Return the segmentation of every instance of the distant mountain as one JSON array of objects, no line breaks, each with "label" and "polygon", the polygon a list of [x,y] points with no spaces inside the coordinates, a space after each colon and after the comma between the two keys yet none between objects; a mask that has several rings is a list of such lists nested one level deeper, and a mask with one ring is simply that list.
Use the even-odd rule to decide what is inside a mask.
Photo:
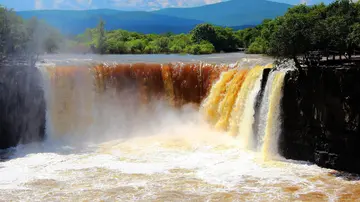
[{"label": "distant mountain", "polygon": [[256,27],[257,23],[256,25],[247,25],[235,26],[231,26],[229,27],[236,31],[239,30],[243,30],[243,29]]},{"label": "distant mountain", "polygon": [[[46,10],[24,11],[16,12],[25,19],[35,17],[44,20],[49,24],[59,29],[62,33],[75,35],[83,32],[88,28],[92,28],[96,27],[100,19],[103,19],[106,23],[105,27],[107,30],[122,29],[144,33],[164,33],[168,32],[179,33],[187,33],[198,24],[206,22],[211,23],[216,25],[233,27],[235,30],[257,25],[267,18],[273,18],[284,14],[291,5],[287,4],[273,2],[265,0],[232,0],[228,1],[194,8],[171,8],[151,12],[139,11],[122,11],[106,9],[90,10]],[[176,0],[168,0],[170,2]],[[92,0],[94,3],[96,0]]]},{"label": "distant mountain", "polygon": [[0,4],[2,4],[10,8],[14,8],[16,11],[33,10],[77,10],[100,9],[116,9],[128,11],[147,11],[160,9],[164,8],[175,7],[191,7],[204,5],[208,4],[217,3],[226,0],[0,0]]},{"label": "distant mountain", "polygon": [[328,4],[335,1],[336,0],[271,0],[277,2],[290,4],[295,5],[302,3],[306,3],[307,5],[311,5],[318,4],[324,2],[322,3]]},{"label": "distant mountain", "polygon": [[[216,3],[228,1],[229,0],[0,0],[0,4],[4,5],[9,8],[13,8],[17,11],[32,10],[78,10],[101,9],[115,9],[127,11],[146,11],[157,10],[165,8],[174,8],[189,7],[193,7]],[[272,0],[270,1],[284,3],[294,5],[302,3],[313,4],[321,3],[322,2],[326,3],[330,3],[335,0]]]},{"label": "distant mountain", "polygon": [[99,10],[75,11],[59,10],[26,11],[16,12],[21,16],[26,19],[33,17],[44,20],[49,24],[55,27],[65,34],[78,34],[83,32],[88,28],[95,28],[101,18],[107,23],[105,27],[107,30],[122,29],[144,33],[164,33],[168,32],[179,33],[185,33],[190,31],[195,25],[202,23],[202,21],[177,18],[178,17],[167,16],[149,12],[137,11],[122,11],[103,9]]},{"label": "distant mountain", "polygon": [[293,5],[263,0],[232,0],[224,2],[199,7],[189,8],[171,8],[163,9],[158,11],[154,11],[153,13],[165,15],[187,19],[191,19],[198,20],[224,26],[254,25],[261,23],[264,19],[269,18],[274,18],[278,16],[282,15]]}]

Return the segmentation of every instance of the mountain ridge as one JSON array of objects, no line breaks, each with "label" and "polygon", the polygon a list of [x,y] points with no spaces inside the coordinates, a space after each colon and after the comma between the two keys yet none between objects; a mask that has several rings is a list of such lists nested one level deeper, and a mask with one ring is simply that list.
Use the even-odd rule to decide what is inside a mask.
[{"label": "mountain ridge", "polygon": [[45,21],[52,26],[58,29],[65,34],[79,34],[83,32],[88,28],[92,28],[96,27],[100,19],[103,19],[106,23],[105,27],[107,30],[122,29],[145,33],[163,33],[168,32],[181,33],[190,31],[192,28],[198,24],[203,23],[203,21],[182,19],[180,18],[147,12],[141,11],[122,11],[107,9],[98,9],[94,10],[79,11],[69,10],[50,10],[28,11],[21,11],[16,13],[25,19],[29,19],[32,17],[36,17],[41,20]]},{"label": "mountain ridge", "polygon": [[147,11],[156,10],[169,7],[191,7],[204,5],[213,3],[217,3],[225,0],[194,0],[190,1],[186,0],[169,0],[165,1],[161,0],[132,0],[130,1],[116,0],[55,0],[0,0],[0,4],[4,4],[8,7],[15,8],[16,11],[39,10],[51,10],[55,9],[66,10],[81,10],[94,9],[111,8],[115,8],[126,11]]},{"label": "mountain ridge", "polygon": [[88,28],[95,28],[101,18],[106,22],[105,28],[108,30],[121,29],[149,34],[147,33],[155,33],[157,34],[169,32],[177,33],[187,33],[197,25],[205,22],[220,26],[224,26],[237,28],[242,27],[250,27],[261,23],[264,19],[271,18],[284,14],[291,5],[280,3],[276,3],[265,0],[231,0],[226,2],[191,8],[170,8],[152,12],[140,11],[123,11],[111,9],[75,10],[47,10],[25,11],[16,12],[25,19],[36,17],[46,21],[51,25],[59,29],[62,33],[75,35],[83,32]]},{"label": "mountain ridge", "polygon": [[[237,0],[232,0],[224,2],[197,7],[189,8],[168,8],[157,11],[153,11],[153,13],[182,18],[187,19],[196,19],[202,21],[225,26],[236,26],[248,24],[257,24],[261,23],[264,19],[269,18],[274,18],[278,16],[283,15],[293,5],[263,0],[253,0],[249,1]],[[244,8],[240,13],[239,8]],[[227,12],[218,12],[224,10]]]},{"label": "mountain ridge", "polygon": [[[17,11],[40,10],[51,10],[55,9],[66,10],[77,10],[100,9],[105,8],[121,10],[126,11],[150,11],[162,9],[167,8],[182,8],[195,7],[228,1],[229,0],[191,0],[193,1],[185,0],[169,0],[165,1],[161,0],[134,0],[122,2],[124,0],[56,0],[0,0],[0,4],[2,4],[9,8],[13,8]],[[326,4],[330,3],[334,0],[272,0],[270,1],[284,3],[294,5],[302,3],[306,3],[310,5],[319,3],[323,2]]]}]

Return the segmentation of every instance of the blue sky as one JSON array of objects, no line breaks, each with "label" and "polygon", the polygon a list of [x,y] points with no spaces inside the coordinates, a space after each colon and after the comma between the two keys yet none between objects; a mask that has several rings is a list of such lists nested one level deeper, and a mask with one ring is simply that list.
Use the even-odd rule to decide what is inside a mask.
[{"label": "blue sky", "polygon": [[[164,8],[169,7],[187,7],[196,6],[214,3],[220,2],[226,0],[0,0],[0,4],[4,5],[9,8],[13,8],[16,10],[23,10],[46,9],[75,9],[73,10],[82,9],[111,8],[121,10],[151,10]],[[292,4],[304,3],[305,1],[311,4],[316,3],[322,2],[322,0],[271,0],[274,1]],[[324,0],[325,3],[328,3],[332,0]]]}]

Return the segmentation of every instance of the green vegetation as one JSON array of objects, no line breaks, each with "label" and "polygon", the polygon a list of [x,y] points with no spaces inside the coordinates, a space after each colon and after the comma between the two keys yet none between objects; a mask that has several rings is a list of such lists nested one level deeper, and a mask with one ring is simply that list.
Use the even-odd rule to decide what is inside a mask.
[{"label": "green vegetation", "polygon": [[[95,27],[97,23],[97,19],[103,19],[106,23],[105,28],[108,30],[114,30],[121,29],[133,32],[138,32],[146,34],[162,34],[167,32],[171,32],[176,34],[187,33],[197,25],[205,22],[220,26],[234,27],[234,29],[238,29],[246,27],[251,27],[261,23],[263,19],[276,17],[284,14],[292,5],[264,0],[231,0],[213,4],[191,8],[170,8],[158,10],[150,12],[140,11],[123,11],[107,9],[87,10],[42,10],[24,11],[16,12],[25,19],[29,19],[33,17],[44,20],[50,25],[56,28],[66,35],[77,35],[83,33],[86,29]],[[98,2],[105,2],[105,0],[98,0]]]},{"label": "green vegetation", "polygon": [[351,57],[360,47],[360,2],[355,3],[349,0],[338,0],[328,5],[322,4],[312,6],[300,5],[290,8],[284,16],[278,17],[273,20],[266,20],[260,25],[253,28],[249,28],[244,30],[238,31],[238,35],[248,53],[258,53],[271,55],[279,59],[293,59],[299,67],[299,58],[306,64],[310,64],[319,62],[321,58],[326,57],[326,58],[338,56],[341,58],[351,59]]},{"label": "green vegetation", "polygon": [[198,24],[202,23],[202,21],[196,20],[185,19],[169,16],[157,14],[152,12],[138,11],[124,11],[104,9],[100,9],[96,10],[44,10],[22,11],[16,13],[27,20],[33,17],[46,21],[48,24],[57,29],[64,35],[77,35],[85,32],[86,29],[96,27],[99,18],[106,22],[105,27],[106,30],[115,30],[120,29],[148,34],[154,33],[159,34],[169,32],[178,33],[187,33]]},{"label": "green vegetation", "polygon": [[[308,64],[318,63],[323,58],[341,58],[350,59],[360,48],[360,3],[347,0],[338,0],[328,5],[322,4],[312,6],[300,5],[290,8],[284,15],[271,20],[265,20],[258,26],[237,31],[227,28],[210,24],[199,24],[186,34],[174,34],[170,33],[160,34],[145,34],[118,29],[116,30],[106,31],[108,24],[107,20],[118,11],[104,10],[112,15],[100,21],[97,27],[93,29],[88,29],[70,40],[64,40],[58,32],[45,23],[34,18],[24,21],[12,11],[5,8],[0,8],[0,61],[6,56],[26,54],[30,51],[35,55],[47,52],[52,53],[58,50],[61,44],[67,44],[76,51],[85,52],[89,50],[101,54],[156,54],[160,53],[189,54],[209,54],[219,52],[229,52],[236,51],[240,48],[246,48],[246,52],[252,54],[265,54],[273,56],[279,59],[293,59],[299,68],[301,62]],[[201,7],[206,10],[234,4],[238,1],[230,1],[227,3]],[[86,16],[91,16],[103,12],[103,9],[94,11],[82,12]],[[44,11],[44,14],[54,13],[61,14],[61,11]],[[70,17],[77,16],[78,12],[69,12]],[[112,21],[110,26],[115,26]]]},{"label": "green vegetation", "polygon": [[26,49],[26,44],[28,40],[28,36],[26,34],[26,28],[24,23],[21,18],[17,16],[12,12],[6,9],[7,8],[0,7],[0,44],[0,62],[6,60],[14,55],[22,55]]},{"label": "green vegetation", "polygon": [[102,20],[101,19],[97,29],[98,33],[97,40],[97,52],[100,54],[104,54],[106,50],[105,37],[105,22]]},{"label": "green vegetation", "polygon": [[228,52],[235,51],[242,46],[235,32],[230,28],[224,28],[208,24],[202,24],[198,25],[188,34],[179,34],[177,35],[169,33],[159,35],[155,34],[144,34],[122,30],[104,31],[104,22],[100,21],[97,29],[87,29],[84,33],[77,36],[76,41],[80,44],[88,46],[94,51],[98,53],[119,54],[148,54],[169,53],[180,54],[184,53],[193,54],[209,54],[217,52]]},{"label": "green vegetation", "polygon": [[3,62],[8,61],[15,58],[17,59],[21,58],[24,60],[29,61],[33,63],[38,55],[46,52],[50,53],[54,52],[58,49],[62,39],[60,34],[54,29],[49,26],[45,23],[41,21],[39,21],[35,18],[25,21],[14,12],[13,11],[0,6],[0,63],[3,64]]}]

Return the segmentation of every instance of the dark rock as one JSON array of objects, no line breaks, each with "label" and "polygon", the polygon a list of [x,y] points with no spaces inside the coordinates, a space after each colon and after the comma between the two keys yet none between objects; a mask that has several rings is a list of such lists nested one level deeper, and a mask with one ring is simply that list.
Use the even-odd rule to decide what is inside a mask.
[{"label": "dark rock", "polygon": [[26,144],[34,141],[38,141],[43,139],[45,135],[45,127],[46,105],[44,95],[41,72],[35,67],[30,67],[27,65],[22,65],[18,64],[12,66],[8,65],[0,67],[0,149],[3,149],[15,146],[20,143]]},{"label": "dark rock", "polygon": [[258,126],[260,122],[260,110],[261,102],[263,98],[266,85],[271,69],[269,68],[267,68],[263,70],[263,72],[261,80],[261,88],[257,96],[256,95],[256,99],[255,108],[254,106],[255,111],[253,129],[254,135],[255,133],[254,140],[252,141],[254,144],[255,145],[251,145],[252,149],[259,149],[254,147],[259,144],[256,143],[260,141],[259,133],[258,129],[259,130]]},{"label": "dark rock", "polygon": [[285,77],[282,102],[283,128],[279,143],[280,151],[284,157],[299,160],[303,160],[313,162],[321,166],[334,169],[351,172],[360,173],[360,133],[359,129],[360,125],[360,69],[354,68],[314,68],[306,68],[302,74],[295,71],[288,73]]}]

